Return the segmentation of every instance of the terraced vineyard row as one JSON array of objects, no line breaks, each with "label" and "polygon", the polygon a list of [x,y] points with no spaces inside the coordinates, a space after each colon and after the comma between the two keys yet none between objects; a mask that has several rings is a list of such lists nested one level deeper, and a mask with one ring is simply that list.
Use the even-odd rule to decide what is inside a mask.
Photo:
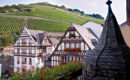
[{"label": "terraced vineyard row", "polygon": [[22,30],[25,24],[25,22],[24,18],[8,17],[2,16],[0,16],[0,34],[2,34],[6,32],[7,33],[16,33]]},{"label": "terraced vineyard row", "polygon": [[70,24],[68,23],[54,22],[52,21],[40,20],[28,19],[27,23],[27,27],[30,29],[40,30],[51,31],[61,32],[65,32],[67,30],[67,26],[68,28]]},{"label": "terraced vineyard row", "polygon": [[[40,30],[53,31],[64,32],[67,28],[69,25],[69,23],[54,22],[53,21],[39,20],[33,19],[28,19],[27,24],[27,26],[26,27],[30,29]],[[19,33],[23,28],[24,26],[25,28],[25,19],[23,18],[12,17],[0,16],[0,34],[2,34],[6,32],[7,33],[13,33],[11,34]]]}]

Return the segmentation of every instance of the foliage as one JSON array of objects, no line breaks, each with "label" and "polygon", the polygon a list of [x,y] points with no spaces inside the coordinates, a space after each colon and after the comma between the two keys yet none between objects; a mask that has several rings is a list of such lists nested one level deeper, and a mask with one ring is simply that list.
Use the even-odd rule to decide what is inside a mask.
[{"label": "foliage", "polygon": [[25,71],[22,73],[15,72],[10,78],[10,80],[56,80],[61,76],[66,74],[70,72],[74,72],[74,71],[78,70],[83,67],[83,64],[82,64],[78,62],[77,61],[77,60],[72,61],[74,62],[64,63],[60,63],[60,65],[58,66],[53,67],[49,68],[47,67],[43,69],[38,69],[33,72],[31,70],[27,71]]},{"label": "foliage", "polygon": [[14,38],[9,34],[6,33],[2,35],[4,36],[0,38],[0,42],[1,42],[0,46],[4,47],[12,44],[13,42],[14,44]]},{"label": "foliage", "polygon": [[0,33],[2,37],[0,37],[0,47],[3,47],[11,45],[13,42],[14,44],[14,42],[17,38],[19,34],[23,28],[25,24],[24,23],[24,19],[22,18],[10,17],[0,16],[0,23],[1,21],[0,28]]},{"label": "foliage", "polygon": [[95,18],[104,19],[104,17],[103,17],[99,14],[87,14],[87,15]]},{"label": "foliage", "polygon": [[9,69],[7,71],[6,69],[4,73],[3,71],[0,79],[4,80],[9,78],[13,73],[13,70]]},{"label": "foliage", "polygon": [[33,8],[31,6],[25,5],[19,4],[21,5],[15,5],[9,6],[7,5],[3,7],[0,7],[0,13],[15,12],[17,12],[13,10],[16,9],[18,11],[22,11],[23,8]]},{"label": "foliage", "polygon": [[68,8],[67,10],[71,12],[73,12],[81,14],[81,16],[85,14],[85,12],[83,11],[78,10],[80,9],[72,9]]}]

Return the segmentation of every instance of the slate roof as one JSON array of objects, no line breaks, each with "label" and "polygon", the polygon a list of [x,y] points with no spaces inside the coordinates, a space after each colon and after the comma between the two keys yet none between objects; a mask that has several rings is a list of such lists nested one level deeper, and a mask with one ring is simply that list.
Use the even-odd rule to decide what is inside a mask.
[{"label": "slate roof", "polygon": [[[87,28],[74,24],[73,23],[73,27],[75,27],[75,28],[79,33],[84,40],[89,46],[91,49],[95,48],[95,45],[93,45],[92,41],[94,38],[97,42],[98,40]],[[71,24],[71,26],[72,26],[72,25]]]},{"label": "slate roof", "polygon": [[53,44],[57,45],[59,42],[59,40],[55,38],[50,38],[50,40],[51,40]]},{"label": "slate roof", "polygon": [[126,44],[121,33],[119,26],[113,13],[110,4],[113,3],[109,0],[108,0],[107,5],[108,3],[108,13],[103,30],[101,37],[96,47],[92,50],[87,53],[83,60],[83,62],[85,65],[85,70],[87,70],[87,76],[89,79],[90,80],[128,80],[128,75],[126,74],[130,73],[126,71],[128,71],[130,66],[129,67],[130,61],[130,50]]},{"label": "slate roof", "polygon": [[82,26],[89,29],[92,33],[92,35],[93,33],[96,38],[100,38],[103,27],[103,25],[101,24],[90,21],[86,22],[87,23],[80,25]]},{"label": "slate roof", "polygon": [[[46,32],[38,30],[27,29],[27,30],[31,35],[35,41],[37,45],[42,46],[47,46],[52,45],[52,43],[50,39],[48,37],[46,33]],[[45,38],[47,41],[48,42],[44,42]]]}]

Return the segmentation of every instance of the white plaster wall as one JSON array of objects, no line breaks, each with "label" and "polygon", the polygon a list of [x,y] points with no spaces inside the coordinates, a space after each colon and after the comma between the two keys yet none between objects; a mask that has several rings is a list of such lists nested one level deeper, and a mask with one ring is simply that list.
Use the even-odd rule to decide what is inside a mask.
[{"label": "white plaster wall", "polygon": [[15,72],[17,71],[17,67],[16,69],[15,67],[19,66],[17,64],[17,56],[14,56],[14,73]]},{"label": "white plaster wall", "polygon": [[40,63],[41,64],[37,64],[40,62],[38,62],[38,57],[34,58],[35,57],[31,57],[32,61],[32,65],[29,64],[29,61],[30,57],[26,57],[27,63],[28,64],[22,64],[22,57],[19,57],[19,61],[20,60],[19,62],[21,63],[17,64],[17,59],[18,61],[17,57],[18,58],[17,56],[14,56],[14,71],[15,73],[17,71],[17,67],[21,69],[20,70],[19,72],[22,72],[22,66],[26,66],[27,70],[31,69],[31,66],[34,66],[35,70],[37,67],[42,68],[44,66],[44,62],[42,62],[42,58],[41,57],[39,61],[41,62]]}]

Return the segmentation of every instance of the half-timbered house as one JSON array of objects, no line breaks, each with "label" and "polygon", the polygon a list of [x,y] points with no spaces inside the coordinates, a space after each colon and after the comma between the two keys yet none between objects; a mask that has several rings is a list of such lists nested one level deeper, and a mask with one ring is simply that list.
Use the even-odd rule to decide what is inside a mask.
[{"label": "half-timbered house", "polygon": [[[65,33],[63,37],[61,39],[59,43],[52,54],[50,58],[49,58],[51,61],[50,65],[52,66],[56,66],[61,63],[64,62],[69,62],[75,60],[82,61],[82,60],[84,56],[89,50],[94,48],[97,42],[97,38],[93,35],[91,34],[93,33],[89,32],[89,30],[84,27],[79,26],[74,24],[71,24],[71,25]],[[49,65],[48,63],[47,65]]]},{"label": "half-timbered house", "polygon": [[32,68],[39,68],[44,67],[44,58],[46,55],[47,54],[51,54],[54,50],[54,46],[56,46],[52,44],[52,42],[47,35],[46,32],[35,30],[28,29],[25,27],[24,29],[17,40],[15,44],[14,55],[14,71],[17,71],[22,72],[24,70],[28,70]]}]

